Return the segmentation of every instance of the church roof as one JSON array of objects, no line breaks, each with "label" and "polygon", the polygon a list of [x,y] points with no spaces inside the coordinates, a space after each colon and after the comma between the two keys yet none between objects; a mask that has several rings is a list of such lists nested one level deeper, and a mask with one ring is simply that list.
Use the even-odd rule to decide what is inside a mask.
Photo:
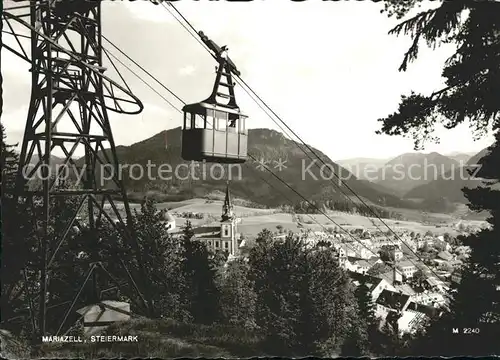
[{"label": "church roof", "polygon": [[220,233],[221,235],[220,229],[221,231],[220,226],[203,226],[201,227],[193,228],[194,236],[194,238],[198,239],[209,238],[220,238]]},{"label": "church roof", "polygon": [[229,188],[229,183],[227,183],[225,196],[224,205],[232,208],[231,199]]},{"label": "church roof", "polygon": [[226,192],[224,201],[223,206],[223,211],[221,219],[222,222],[228,222],[232,221],[234,217],[233,210],[233,206],[231,200],[230,192],[229,187],[229,182],[227,182],[226,188]]}]

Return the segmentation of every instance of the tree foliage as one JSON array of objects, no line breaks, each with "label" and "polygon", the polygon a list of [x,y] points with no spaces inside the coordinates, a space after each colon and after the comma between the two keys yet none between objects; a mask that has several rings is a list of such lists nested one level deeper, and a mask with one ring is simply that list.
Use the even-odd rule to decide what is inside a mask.
[{"label": "tree foliage", "polygon": [[337,265],[331,249],[315,250],[307,249],[301,239],[290,234],[284,241],[276,242],[270,241],[266,232],[261,232],[257,244],[250,254],[251,279],[255,282],[255,290],[257,298],[256,323],[266,333],[269,354],[282,356],[331,355],[337,353],[349,334],[348,319],[355,318],[354,295],[347,276]]},{"label": "tree foliage", "polygon": [[256,296],[253,282],[250,276],[250,268],[248,262],[242,259],[237,259],[229,262],[220,277],[219,282],[219,287],[221,290],[221,306],[224,323],[241,326],[247,328],[255,328]]},{"label": "tree foliage", "polygon": [[[456,45],[457,50],[447,61],[442,74],[446,81],[446,86],[439,91],[426,95],[413,92],[402,97],[398,111],[378,121],[382,122],[381,134],[410,136],[414,139],[416,148],[422,148],[426,141],[438,141],[433,135],[436,125],[440,124],[449,130],[467,121],[478,138],[491,128],[497,130],[500,118],[498,96],[500,90],[500,3],[493,1],[458,0],[442,2],[437,8],[422,12],[396,26],[390,33],[395,34],[406,34],[412,36],[413,44],[405,55],[400,71],[406,70],[409,63],[417,58],[421,39],[430,46],[437,46],[443,43],[451,43]],[[416,1],[408,3],[400,2],[407,14]]]},{"label": "tree foliage", "polygon": [[185,281],[182,270],[183,257],[180,241],[169,234],[165,225],[162,212],[158,211],[153,201],[147,198],[141,206],[140,212],[135,211],[134,224],[144,263],[147,264],[146,272],[150,285],[156,312],[162,317],[166,317],[185,321],[190,318],[187,307],[182,295]]},{"label": "tree foliage", "polygon": [[182,249],[183,262],[182,265],[182,273],[186,281],[184,295],[190,315],[195,323],[206,324],[212,324],[220,320],[221,316],[220,301],[220,292],[216,285],[216,265],[205,244],[193,238],[194,234],[191,223],[187,220],[183,230]]}]

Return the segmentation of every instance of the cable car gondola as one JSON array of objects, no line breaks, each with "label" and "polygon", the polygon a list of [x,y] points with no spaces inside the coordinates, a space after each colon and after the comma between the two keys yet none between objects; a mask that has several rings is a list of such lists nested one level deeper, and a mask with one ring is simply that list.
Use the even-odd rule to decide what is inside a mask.
[{"label": "cable car gondola", "polygon": [[[216,78],[212,93],[209,98],[201,102],[187,105],[183,107],[184,117],[182,136],[182,159],[189,161],[203,161],[228,164],[233,163],[244,163],[247,158],[247,149],[248,135],[245,125],[246,115],[242,114],[236,103],[232,73],[238,75],[239,73],[233,63],[227,56],[227,47],[220,48],[200,32],[202,39],[212,51],[216,53],[219,64]],[[221,81],[224,76],[226,81]]]}]

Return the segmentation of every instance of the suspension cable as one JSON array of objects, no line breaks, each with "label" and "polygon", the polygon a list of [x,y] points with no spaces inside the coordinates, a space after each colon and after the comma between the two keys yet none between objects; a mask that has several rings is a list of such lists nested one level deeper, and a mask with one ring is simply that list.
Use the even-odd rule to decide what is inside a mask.
[{"label": "suspension cable", "polygon": [[[350,238],[358,243],[376,257],[380,256],[371,249],[364,244],[346,229],[324,212],[308,199],[292,187],[285,181],[282,179],[266,166],[262,167],[267,171],[280,182],[287,187],[299,197],[320,214],[324,216],[331,222],[335,225],[350,237]],[[328,232],[327,228],[316,220],[313,220],[320,226]],[[186,102],[176,95],[175,95],[178,100],[185,106]],[[160,83],[160,81],[153,76],[150,72],[146,73],[151,77],[155,79],[156,82]],[[182,111],[169,102],[168,103],[169,105],[177,110],[177,111],[182,112]],[[257,162],[258,161],[253,155],[249,154],[248,155],[251,159]],[[133,72],[127,65],[120,61],[120,63],[132,72]],[[168,89],[165,85],[161,85],[169,91],[167,92],[174,94],[172,90]],[[135,75],[140,78],[143,82],[148,83],[142,79],[139,75],[134,72],[134,76]],[[277,190],[274,186],[271,185],[266,181],[270,186]],[[108,42],[114,46],[111,41],[107,39]],[[108,53],[114,57],[114,55],[110,52]],[[165,100],[163,96],[161,97]],[[286,198],[290,200],[287,196]]]},{"label": "suspension cable", "polygon": [[[264,100],[239,76],[235,75],[236,79],[240,81],[244,86],[241,87],[250,95],[250,93],[258,99],[256,103],[260,106],[259,102],[277,118],[314,156],[321,162],[328,167],[328,164],[307,144],[304,141],[301,137],[297,135],[295,131],[288,126],[280,116],[276,114]],[[386,228],[393,234],[396,239],[406,246],[411,253],[419,260],[422,261],[421,257],[414,251],[411,248],[366,202],[332,169],[331,170],[332,174],[339,180],[341,185],[345,186]],[[174,10],[182,19],[192,31],[190,31],[181,23],[180,19],[173,14],[166,5],[162,4],[163,6],[189,33],[192,36],[208,51],[211,56],[215,58],[215,56],[201,40],[198,33],[192,24],[186,18],[172,3],[168,2],[168,6]],[[333,181],[332,182],[350,202],[356,205],[356,203]],[[439,279],[439,275],[427,265],[425,266]],[[276,121],[266,112],[266,113],[276,125]],[[308,153],[301,149],[306,155],[310,157]],[[382,230],[375,224],[374,224],[380,232]],[[417,265],[410,260],[410,258],[407,259],[414,265]]]}]

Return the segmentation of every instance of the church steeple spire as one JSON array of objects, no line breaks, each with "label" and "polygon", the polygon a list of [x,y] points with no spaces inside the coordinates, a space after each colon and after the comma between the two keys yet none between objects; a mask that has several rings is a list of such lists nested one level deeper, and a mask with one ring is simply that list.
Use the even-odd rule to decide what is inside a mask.
[{"label": "church steeple spire", "polygon": [[233,207],[231,200],[229,188],[229,182],[228,180],[226,187],[226,192],[223,207],[222,217],[222,221],[226,221],[231,220],[234,218]]}]

